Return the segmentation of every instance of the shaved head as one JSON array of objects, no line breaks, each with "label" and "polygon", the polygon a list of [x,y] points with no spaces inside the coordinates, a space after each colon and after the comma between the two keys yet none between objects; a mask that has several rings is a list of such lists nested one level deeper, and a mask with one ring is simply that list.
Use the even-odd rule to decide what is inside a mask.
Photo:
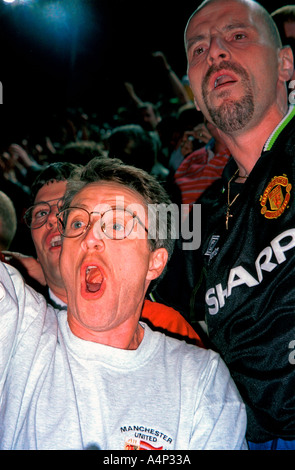
[{"label": "shaved head", "polygon": [[[271,40],[275,48],[279,48],[282,47],[282,43],[278,29],[274,21],[271,16],[263,6],[259,3],[254,0],[236,0],[237,3],[243,4],[253,10],[254,10],[258,17],[262,23],[266,28],[268,32],[269,37]],[[210,4],[216,3],[225,2],[225,0],[204,0],[194,12],[193,12],[188,21],[185,30],[185,39],[188,26],[191,20],[197,13]]]}]

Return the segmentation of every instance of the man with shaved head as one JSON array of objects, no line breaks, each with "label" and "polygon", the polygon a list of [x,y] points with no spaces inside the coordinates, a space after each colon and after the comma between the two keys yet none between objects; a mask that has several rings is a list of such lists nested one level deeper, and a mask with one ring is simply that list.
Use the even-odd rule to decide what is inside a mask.
[{"label": "man with shaved head", "polygon": [[[202,213],[202,266],[191,283],[192,294],[191,305],[195,305],[195,315],[200,315],[200,305],[204,306],[204,315],[210,340],[225,360],[247,406],[248,420],[247,438],[251,449],[287,449],[295,447],[295,263],[295,159],[295,109],[289,105],[287,83],[293,74],[293,55],[290,47],[283,47],[275,25],[266,10],[257,2],[242,0],[206,0],[194,11],[187,24],[185,32],[185,45],[188,63],[188,75],[196,106],[219,130],[220,136],[233,157],[226,166],[221,180],[210,188],[199,202],[203,202]],[[196,270],[198,253],[183,251],[191,273]]]}]

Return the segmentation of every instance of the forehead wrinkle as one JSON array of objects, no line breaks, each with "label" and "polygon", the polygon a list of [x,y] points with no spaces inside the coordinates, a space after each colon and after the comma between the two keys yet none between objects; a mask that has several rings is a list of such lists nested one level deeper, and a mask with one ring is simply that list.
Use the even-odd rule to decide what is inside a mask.
[{"label": "forehead wrinkle", "polygon": [[122,195],[116,195],[108,199],[104,199],[103,201],[96,202],[91,198],[84,197],[75,201],[74,197],[68,209],[73,208],[79,208],[87,210],[89,212],[91,212],[93,208],[95,209],[99,208],[99,211],[95,210],[95,212],[103,213],[108,210],[120,209],[124,210],[128,209],[128,207],[132,206],[141,207],[146,212],[147,208],[143,201],[132,201],[126,198]]},{"label": "forehead wrinkle", "polygon": [[[233,20],[233,21],[220,28],[217,25],[217,31],[219,28],[222,33],[225,33],[233,31],[240,29],[247,30],[253,29],[253,25],[248,23]],[[209,32],[206,34],[199,34],[195,35],[186,41],[186,50],[189,51],[191,47],[209,37],[210,33]]]},{"label": "forehead wrinkle", "polygon": [[43,199],[39,201],[37,201],[32,205],[42,204],[47,203],[47,204],[54,201],[58,201],[62,199],[62,197],[57,197],[59,198],[56,198],[48,200],[43,200]]},{"label": "forehead wrinkle", "polygon": [[221,29],[224,31],[228,31],[235,30],[240,28],[241,29],[248,29],[252,27],[253,26],[246,23],[238,21],[232,21],[232,22],[226,25]]},{"label": "forehead wrinkle", "polygon": [[[221,27],[216,26],[217,31],[219,28],[221,32],[225,32],[238,29],[240,28],[243,29],[248,29],[253,27],[252,24],[247,23],[243,22],[237,20],[237,21],[234,20],[229,23],[220,28]],[[186,41],[189,46],[191,42],[196,42],[203,39],[209,35],[209,33],[207,34],[201,34],[203,33],[195,35],[194,36]]]},{"label": "forehead wrinkle", "polygon": [[124,209],[129,208],[133,213],[135,207],[137,212],[143,215],[143,211],[147,215],[148,208],[148,204],[140,193],[135,189],[118,182],[108,181],[96,181],[98,182],[93,182],[86,185],[72,197],[67,208],[76,207],[80,207],[87,210],[89,213],[93,211],[103,213],[107,210],[117,208]]},{"label": "forehead wrinkle", "polygon": [[[228,4],[229,3],[235,4],[239,6],[244,7],[244,13],[246,20],[246,24],[244,26],[255,29],[260,28],[266,28],[267,33],[274,43],[275,47],[282,47],[281,43],[281,39],[274,21],[273,20],[266,9],[259,3],[254,0],[229,0]],[[205,17],[206,13],[207,7],[214,6],[215,2],[218,7],[219,0],[204,0],[191,16],[188,21],[185,30],[185,34],[186,36],[189,27],[194,18],[200,14],[205,10]],[[234,16],[231,20],[235,21]],[[239,20],[237,17],[237,23]]]}]

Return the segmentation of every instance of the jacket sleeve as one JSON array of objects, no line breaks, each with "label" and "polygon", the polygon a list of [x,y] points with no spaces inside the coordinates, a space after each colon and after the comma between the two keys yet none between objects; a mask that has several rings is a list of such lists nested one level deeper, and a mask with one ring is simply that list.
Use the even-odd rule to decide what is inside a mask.
[{"label": "jacket sleeve", "polygon": [[[27,286],[19,272],[14,268],[4,263],[0,262],[0,393],[2,393],[2,389],[5,382],[11,360],[15,350],[21,340],[23,334],[39,315],[40,328],[45,319],[41,318],[46,315],[46,304],[45,299],[31,288]],[[31,341],[34,342],[34,337]]]}]

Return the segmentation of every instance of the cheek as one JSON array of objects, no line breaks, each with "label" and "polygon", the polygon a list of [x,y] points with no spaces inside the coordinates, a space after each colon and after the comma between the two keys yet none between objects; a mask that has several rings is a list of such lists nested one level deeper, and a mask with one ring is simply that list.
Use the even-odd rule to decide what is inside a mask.
[{"label": "cheek", "polygon": [[116,260],[113,265],[116,276],[119,282],[123,281],[128,283],[130,287],[130,285],[134,285],[138,283],[143,283],[145,280],[149,266],[149,256],[150,252],[145,249],[138,247],[136,247],[137,241],[133,239],[132,244],[132,249],[125,250],[122,252],[118,253],[114,256],[114,260]]},{"label": "cheek", "polygon": [[74,256],[70,256],[66,253],[74,253],[74,250],[68,246],[65,250],[65,246],[67,242],[63,241],[59,261],[59,263],[61,275],[65,277],[65,279],[70,278],[69,273],[72,273],[73,276],[73,267],[72,262],[73,262],[75,258]]},{"label": "cheek", "polygon": [[197,76],[193,68],[191,71],[191,68],[188,72],[188,75],[190,87],[192,91],[194,99],[194,103],[197,109],[200,110],[198,105],[202,104],[203,99],[202,98],[202,83],[201,78]]},{"label": "cheek", "polygon": [[196,72],[195,72],[193,67],[189,67],[188,72],[188,77],[190,86],[195,96],[195,94],[198,87],[197,86],[197,84],[198,80]]},{"label": "cheek", "polygon": [[42,248],[42,231],[41,233],[39,228],[38,230],[33,233],[32,231],[32,239],[38,256],[42,256],[43,251]]}]

